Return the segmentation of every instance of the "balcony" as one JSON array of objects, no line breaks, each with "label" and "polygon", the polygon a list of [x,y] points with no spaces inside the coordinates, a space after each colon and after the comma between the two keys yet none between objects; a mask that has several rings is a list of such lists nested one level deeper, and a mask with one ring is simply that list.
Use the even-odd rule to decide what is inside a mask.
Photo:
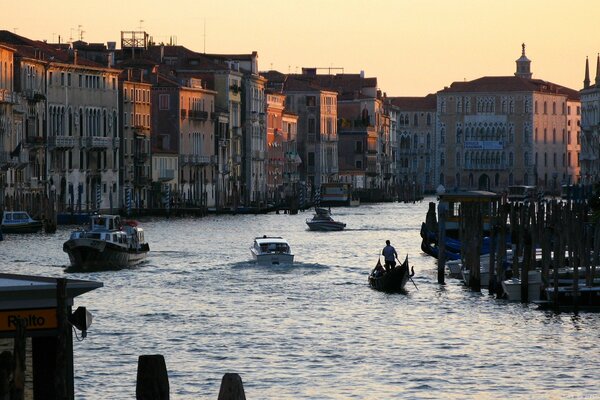
[{"label": "balcony", "polygon": [[194,120],[207,121],[208,119],[208,115],[209,115],[207,111],[189,110],[189,118]]},{"label": "balcony", "polygon": [[5,89],[0,89],[0,103],[16,104],[17,102],[17,97],[15,92],[11,92]]},{"label": "balcony", "polygon": [[45,143],[45,141],[43,137],[39,136],[27,136],[25,142],[27,147],[30,148],[37,148],[44,147]]},{"label": "balcony", "polygon": [[48,139],[48,145],[49,149],[70,149],[74,148],[78,140],[78,139],[72,136],[49,136]]},{"label": "balcony", "polygon": [[81,147],[87,148],[89,150],[95,150],[112,148],[115,143],[119,143],[113,141],[113,138],[109,137],[99,137],[94,136],[90,137],[85,137],[81,138]]},{"label": "balcony", "polygon": [[39,91],[32,89],[25,89],[23,93],[26,99],[31,102],[37,102],[42,101],[46,99],[45,95]]},{"label": "balcony", "polygon": [[161,181],[169,181],[174,179],[175,177],[175,171],[172,169],[163,169],[165,170],[160,170],[158,175],[159,175],[158,179]]}]

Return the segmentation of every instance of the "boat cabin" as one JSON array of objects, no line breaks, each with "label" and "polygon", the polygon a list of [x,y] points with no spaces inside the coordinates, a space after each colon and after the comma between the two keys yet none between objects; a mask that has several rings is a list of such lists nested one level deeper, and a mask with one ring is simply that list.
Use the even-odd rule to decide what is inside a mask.
[{"label": "boat cabin", "polygon": [[91,231],[106,230],[119,230],[121,227],[121,221],[120,216],[116,215],[95,215],[91,217]]},{"label": "boat cabin", "polygon": [[461,204],[475,202],[480,203],[483,216],[483,231],[489,231],[491,218],[492,208],[494,204],[498,205],[501,199],[501,195],[492,192],[482,191],[459,191],[444,193],[439,195],[439,204],[448,211],[445,222],[446,230],[450,237],[458,237],[458,231],[460,228],[460,208]]},{"label": "boat cabin", "polygon": [[280,237],[268,237],[264,236],[255,238],[253,247],[257,250],[257,254],[282,253],[290,253],[290,247],[286,240]]},{"label": "boat cabin", "polygon": [[514,185],[508,187],[508,193],[507,197],[509,201],[513,202],[536,201],[538,196],[538,191],[536,186],[524,185]]},{"label": "boat cabin", "polygon": [[3,213],[2,224],[21,223],[26,223],[32,220],[32,219],[27,212],[21,211],[4,211]]}]

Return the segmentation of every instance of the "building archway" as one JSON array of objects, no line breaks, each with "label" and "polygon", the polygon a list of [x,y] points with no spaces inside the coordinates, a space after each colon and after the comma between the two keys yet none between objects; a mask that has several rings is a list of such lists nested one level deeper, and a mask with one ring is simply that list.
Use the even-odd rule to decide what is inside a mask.
[{"label": "building archway", "polygon": [[478,190],[485,190],[489,191],[490,189],[490,179],[488,175],[487,174],[483,174],[479,177],[478,182]]}]

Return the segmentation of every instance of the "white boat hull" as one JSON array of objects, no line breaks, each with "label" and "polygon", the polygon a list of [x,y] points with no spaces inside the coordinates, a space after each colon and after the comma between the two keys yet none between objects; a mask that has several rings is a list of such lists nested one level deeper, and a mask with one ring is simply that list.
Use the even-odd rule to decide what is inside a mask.
[{"label": "white boat hull", "polygon": [[292,254],[261,254],[257,255],[256,253],[252,252],[253,258],[258,265],[293,265],[294,255]]},{"label": "white boat hull", "polygon": [[[541,273],[540,271],[529,271],[528,280],[528,301],[536,301],[540,300],[541,294],[541,288],[542,284]],[[521,279],[515,278],[503,281],[502,284],[503,289],[506,294],[509,301],[521,301]]]}]

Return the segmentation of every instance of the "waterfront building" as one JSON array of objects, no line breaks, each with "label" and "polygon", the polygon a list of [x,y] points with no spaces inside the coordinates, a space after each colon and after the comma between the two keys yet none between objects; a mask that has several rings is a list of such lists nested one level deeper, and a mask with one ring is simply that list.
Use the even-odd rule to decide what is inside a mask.
[{"label": "waterfront building", "polygon": [[29,191],[37,190],[40,197],[44,192],[44,197],[57,196],[57,211],[78,210],[99,210],[113,208],[117,201],[119,160],[118,153],[118,100],[117,79],[119,71],[106,65],[102,65],[79,56],[78,51],[66,44],[52,44],[28,39],[3,30],[0,34],[0,42],[8,43],[16,48],[20,60],[16,69],[19,75],[19,86],[23,99],[20,126],[15,137],[21,137],[19,150],[26,149],[27,159],[24,172],[16,175],[23,183],[16,186],[16,190]]},{"label": "waterfront building", "polygon": [[[8,46],[0,44],[0,200],[6,208],[7,199],[14,197],[15,191],[15,176],[17,161],[21,159],[17,153],[21,148],[19,144],[19,137],[14,133],[13,110],[17,101],[17,97],[15,92],[14,71],[13,67],[14,63],[15,50]],[[23,156],[23,160],[27,159]]]},{"label": "waterfront building", "polygon": [[268,200],[274,203],[278,203],[284,199],[292,197],[296,192],[295,184],[298,182],[297,165],[298,156],[296,142],[297,115],[286,111],[285,105],[285,95],[281,93],[276,93],[268,90],[266,91],[267,103],[267,192],[267,196]]},{"label": "waterfront building", "polygon": [[121,137],[120,155],[122,167],[120,171],[121,193],[122,205],[129,213],[132,208],[143,209],[145,205],[149,204],[152,183],[150,142],[151,138],[151,100],[152,84],[149,80],[147,70],[135,68],[125,68],[119,77],[119,85],[120,127]]},{"label": "waterfront building", "polygon": [[298,167],[300,181],[307,186],[310,191],[320,188],[321,183],[338,182],[338,151],[337,146],[338,142],[337,129],[337,92],[324,90],[318,85],[298,76],[288,76],[284,85],[284,92],[286,96],[286,107],[292,112],[298,116],[297,133],[297,148],[301,163]]},{"label": "waterfront building", "polygon": [[153,181],[162,183],[162,187],[154,193],[153,205],[158,207],[169,203],[194,207],[214,207],[216,196],[215,186],[216,178],[214,165],[215,133],[214,120],[210,118],[214,111],[214,91],[203,88],[201,79],[178,77],[172,74],[168,76],[161,71],[168,71],[168,66],[160,66],[157,72],[152,95],[152,156]]},{"label": "waterfront building", "polygon": [[600,182],[600,55],[598,55],[596,69],[596,73],[594,81],[590,81],[589,63],[586,58],[584,86],[580,92],[581,98],[581,152],[580,156],[581,164],[581,183],[588,185]]},{"label": "waterfront building", "polygon": [[386,103],[390,117],[390,129],[391,155],[394,168],[393,177],[395,187],[404,189],[408,186],[414,186],[415,191],[419,188],[426,192],[433,193],[437,187],[435,165],[436,131],[436,95],[430,94],[424,97],[385,97]]},{"label": "waterfront building", "polygon": [[[553,83],[531,77],[530,60],[526,57],[524,44],[522,54],[517,61],[517,70],[513,76],[483,77],[472,81],[456,82],[437,93],[437,137],[438,151],[435,170],[439,171],[435,182],[448,188],[481,189],[496,191],[506,190],[509,185],[535,185],[548,193],[559,193],[561,184],[577,183],[576,169],[567,167],[567,133],[570,126],[579,126],[579,92]],[[568,114],[569,107],[574,113]]]},{"label": "waterfront building", "polygon": [[237,88],[241,91],[241,137],[242,141],[241,156],[242,161],[241,176],[241,199],[245,205],[256,206],[265,206],[267,197],[267,184],[266,157],[267,149],[266,116],[266,101],[265,92],[267,80],[259,74],[258,63],[258,55],[256,51],[249,54],[202,54],[208,58],[223,65],[227,65],[231,68],[242,73],[241,87]]}]

